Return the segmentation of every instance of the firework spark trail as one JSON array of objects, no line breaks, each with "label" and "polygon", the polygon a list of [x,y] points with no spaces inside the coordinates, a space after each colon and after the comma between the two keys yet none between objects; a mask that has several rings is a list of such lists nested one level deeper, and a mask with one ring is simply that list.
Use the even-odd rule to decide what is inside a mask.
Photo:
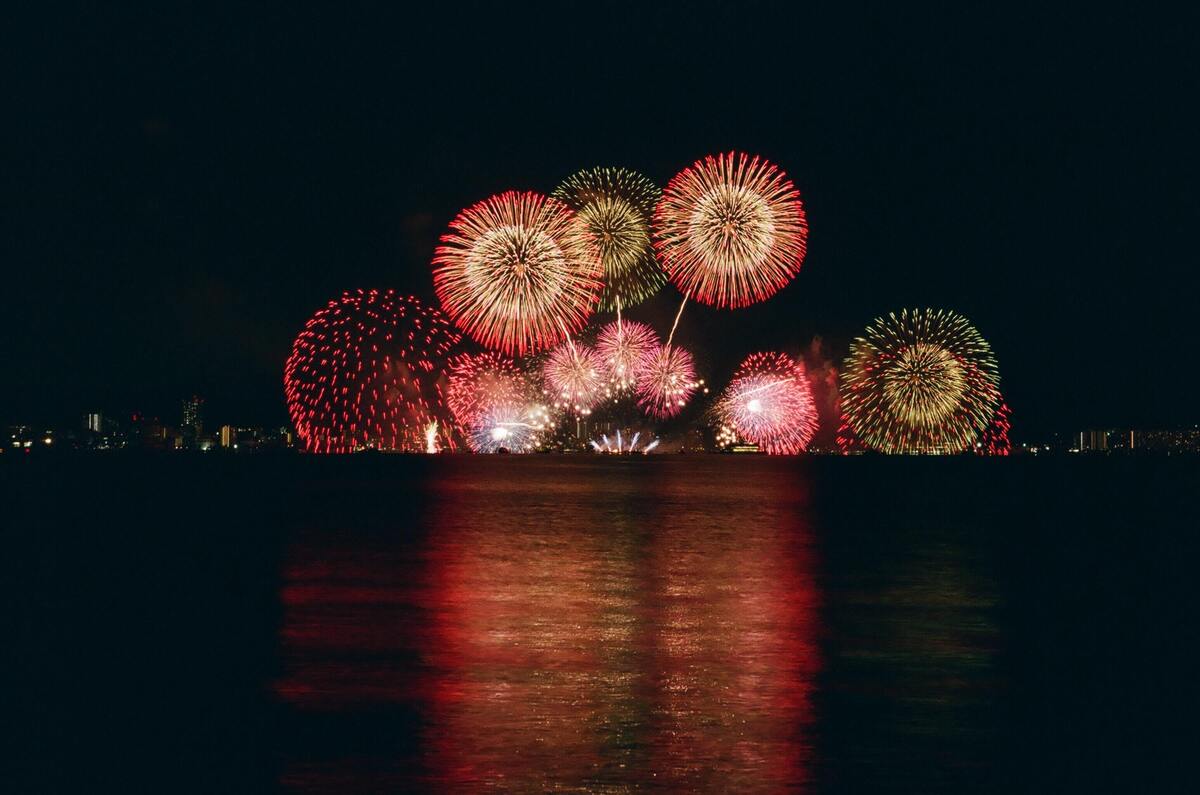
[{"label": "firework spark trail", "polygon": [[683,310],[686,305],[689,296],[685,294],[675,317],[665,346],[669,348],[672,342],[674,334],[678,326]]},{"label": "firework spark trail", "polygon": [[[600,440],[591,440],[590,444],[595,451],[602,453],[617,455],[628,455],[638,452],[637,448],[641,435],[641,431],[636,431],[627,445],[625,444],[620,429],[616,433],[616,441],[615,446],[606,434],[601,434]],[[660,440],[655,439],[640,451],[643,455],[658,446]]]},{"label": "firework spark trail", "polygon": [[870,448],[891,453],[954,453],[970,448],[996,415],[1000,401],[998,369],[989,344],[963,316],[946,310],[905,310],[877,320],[853,343],[841,374],[841,390],[846,439],[856,439]]},{"label": "firework spark trail", "polygon": [[434,255],[434,288],[447,314],[465,332],[483,345],[513,355],[521,355],[553,346],[584,325],[596,307],[604,273],[599,251],[584,222],[564,203],[538,194],[511,191],[491,197],[458,214]]},{"label": "firework spark trail", "polygon": [[620,168],[594,168],[578,172],[555,189],[551,196],[570,207],[584,223],[596,241],[604,271],[604,286],[599,299],[599,309],[603,311],[616,310],[619,322],[622,307],[636,304],[653,294],[665,284],[666,278],[654,255],[650,240],[651,218],[661,193],[658,187],[637,172]]},{"label": "firework spark trail", "polygon": [[421,453],[432,448],[453,449],[454,443],[443,400],[443,365],[461,337],[438,310],[424,306],[416,298],[399,295],[394,291],[362,290],[346,292],[313,315],[295,340],[283,376],[289,414],[307,451],[340,454],[368,447]]}]

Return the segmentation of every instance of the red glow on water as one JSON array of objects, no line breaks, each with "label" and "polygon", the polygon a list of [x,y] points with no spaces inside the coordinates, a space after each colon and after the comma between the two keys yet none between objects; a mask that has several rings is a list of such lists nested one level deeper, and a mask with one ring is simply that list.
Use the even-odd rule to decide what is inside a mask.
[{"label": "red glow on water", "polygon": [[[808,778],[809,747],[797,738],[812,721],[810,697],[819,661],[816,644],[817,600],[810,555],[796,514],[775,533],[712,548],[697,543],[695,520],[668,509],[639,519],[655,529],[642,541],[609,528],[558,534],[532,531],[495,534],[472,524],[476,508],[447,505],[439,517],[439,537],[431,568],[432,645],[426,659],[439,674],[431,694],[428,732],[434,780],[451,787],[500,785],[520,790],[551,790],[555,785],[622,789],[652,779],[656,786],[678,791],[746,791],[793,786]],[[696,489],[712,488],[667,475],[657,491],[670,501],[695,499]],[[796,490],[796,484],[769,477],[748,489]],[[596,510],[622,495],[595,495]]]},{"label": "red glow on water", "polygon": [[[474,481],[469,473],[439,477],[428,513],[429,538],[414,549],[400,525],[386,532],[323,532],[321,542],[294,546],[284,577],[282,642],[285,673],[275,692],[303,714],[380,714],[382,708],[411,709],[421,717],[418,759],[354,756],[290,768],[284,779],[299,788],[473,790],[497,788],[515,791],[582,790],[624,791],[651,783],[667,791],[773,791],[804,785],[812,776],[812,692],[819,667],[818,595],[801,483],[790,473],[679,472],[665,468],[589,489],[586,472],[536,479]],[[720,481],[739,503],[730,509],[750,523],[737,533],[728,522],[686,508]],[[519,507],[533,504],[543,521],[529,521]],[[643,493],[657,496],[652,505],[636,498]]]}]

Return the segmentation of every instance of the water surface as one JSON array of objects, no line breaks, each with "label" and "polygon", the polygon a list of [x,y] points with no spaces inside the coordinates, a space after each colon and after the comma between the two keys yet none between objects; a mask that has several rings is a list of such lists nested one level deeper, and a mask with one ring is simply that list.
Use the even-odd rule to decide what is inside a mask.
[{"label": "water surface", "polygon": [[14,700],[28,715],[27,791],[53,791],[68,782],[157,781],[175,789],[306,792],[508,791],[947,792],[1110,791],[1114,785],[1168,789],[1180,784],[1189,719],[1176,703],[1194,618],[1194,462],[1115,459],[1047,461],[699,457],[386,457],[318,459],[86,459],[22,464],[18,523],[9,532],[21,681],[40,684]]}]

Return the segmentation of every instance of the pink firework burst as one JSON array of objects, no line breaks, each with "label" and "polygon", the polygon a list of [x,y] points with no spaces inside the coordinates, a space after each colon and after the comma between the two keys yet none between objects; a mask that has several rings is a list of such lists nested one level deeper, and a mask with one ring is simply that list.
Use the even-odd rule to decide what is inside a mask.
[{"label": "pink firework burst", "polygon": [[796,454],[806,449],[817,429],[818,415],[811,388],[803,363],[781,353],[754,353],[741,364],[717,405],[718,416],[741,438],[754,443],[770,454]]},{"label": "pink firework burst", "polygon": [[657,346],[647,353],[638,372],[636,391],[638,406],[650,416],[660,419],[666,419],[678,414],[704,382],[697,380],[693,356],[685,349],[672,345]]},{"label": "pink firework burst", "polygon": [[631,321],[608,323],[600,329],[596,342],[595,348],[602,361],[605,375],[611,385],[618,390],[632,389],[636,384],[638,375],[648,355],[660,345],[657,333],[647,324]]},{"label": "pink firework burst", "polygon": [[806,252],[807,221],[799,193],[783,171],[760,157],[733,152],[704,158],[676,175],[670,182],[657,206],[654,218],[654,246],[666,272],[680,291],[706,304],[733,308],[742,307],[767,299],[792,280],[800,268]]},{"label": "pink firework burst", "polygon": [[446,397],[447,404],[457,421],[467,429],[479,422],[480,416],[502,406],[522,406],[531,400],[531,392],[527,377],[511,358],[494,352],[485,352],[480,354],[463,354],[452,358],[448,370],[448,387]]},{"label": "pink firework burst", "polygon": [[604,363],[595,349],[568,339],[551,353],[544,367],[544,374],[548,390],[556,407],[584,415],[590,414],[592,409],[605,395]]},{"label": "pink firework burst", "polygon": [[599,250],[588,228],[565,203],[538,194],[510,191],[490,198],[458,214],[433,258],[435,290],[446,312],[457,325],[479,343],[511,355],[521,355],[550,347],[581,328],[597,306],[603,271]]}]

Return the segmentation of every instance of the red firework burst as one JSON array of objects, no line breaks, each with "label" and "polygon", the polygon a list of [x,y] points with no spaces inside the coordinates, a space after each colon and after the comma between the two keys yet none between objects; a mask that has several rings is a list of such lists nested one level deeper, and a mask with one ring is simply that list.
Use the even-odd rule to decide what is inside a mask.
[{"label": "red firework burst", "polygon": [[482,344],[512,355],[522,355],[552,346],[582,327],[597,306],[603,270],[599,251],[586,225],[562,202],[535,193],[510,191],[490,198],[458,214],[434,255],[434,287],[445,311],[461,329]]},{"label": "red firework burst", "polygon": [[862,453],[868,450],[867,446],[859,439],[848,419],[845,414],[840,414],[840,421],[836,437],[836,442],[840,451],[844,455]]},{"label": "red firework burst", "polygon": [[697,380],[692,354],[677,346],[665,345],[655,347],[646,356],[638,373],[636,392],[638,406],[650,416],[660,419],[667,419],[679,413],[704,382]]},{"label": "red firework burst", "polygon": [[443,402],[442,363],[461,338],[438,309],[423,306],[417,298],[398,295],[393,291],[360,290],[346,293],[317,312],[298,335],[285,366],[284,382],[289,414],[307,451],[341,453],[367,448],[417,452],[453,446]]},{"label": "red firework burst", "polygon": [[602,360],[605,376],[615,389],[624,390],[634,387],[637,382],[637,376],[649,354],[659,346],[658,334],[647,324],[631,321],[608,323],[599,330],[595,347]]},{"label": "red firework burst", "polygon": [[453,358],[448,369],[448,387],[445,400],[456,420],[466,429],[478,424],[481,416],[502,406],[522,406],[531,400],[530,387],[526,376],[512,359],[494,352],[486,352],[479,354],[462,354]]},{"label": "red firework burst", "polygon": [[592,347],[568,340],[552,352],[545,364],[544,373],[548,392],[552,397],[556,407],[584,415],[590,414],[592,409],[605,395],[604,365],[599,354]]},{"label": "red firework burst", "polygon": [[803,363],[781,353],[754,353],[741,364],[718,404],[718,414],[741,438],[754,443],[769,454],[796,454],[806,449],[817,429],[817,411],[812,392]]},{"label": "red firework burst", "polygon": [[806,252],[807,222],[799,193],[783,171],[763,159],[733,152],[704,158],[676,175],[669,183],[654,213],[654,246],[671,281],[686,295],[719,307],[739,308],[767,299],[788,283],[798,273]]},{"label": "red firework burst", "polygon": [[1011,411],[1006,402],[1002,400],[990,424],[983,432],[974,449],[977,454],[983,455],[1008,456],[1011,452],[1011,442],[1009,438],[1009,432],[1011,428]]}]

